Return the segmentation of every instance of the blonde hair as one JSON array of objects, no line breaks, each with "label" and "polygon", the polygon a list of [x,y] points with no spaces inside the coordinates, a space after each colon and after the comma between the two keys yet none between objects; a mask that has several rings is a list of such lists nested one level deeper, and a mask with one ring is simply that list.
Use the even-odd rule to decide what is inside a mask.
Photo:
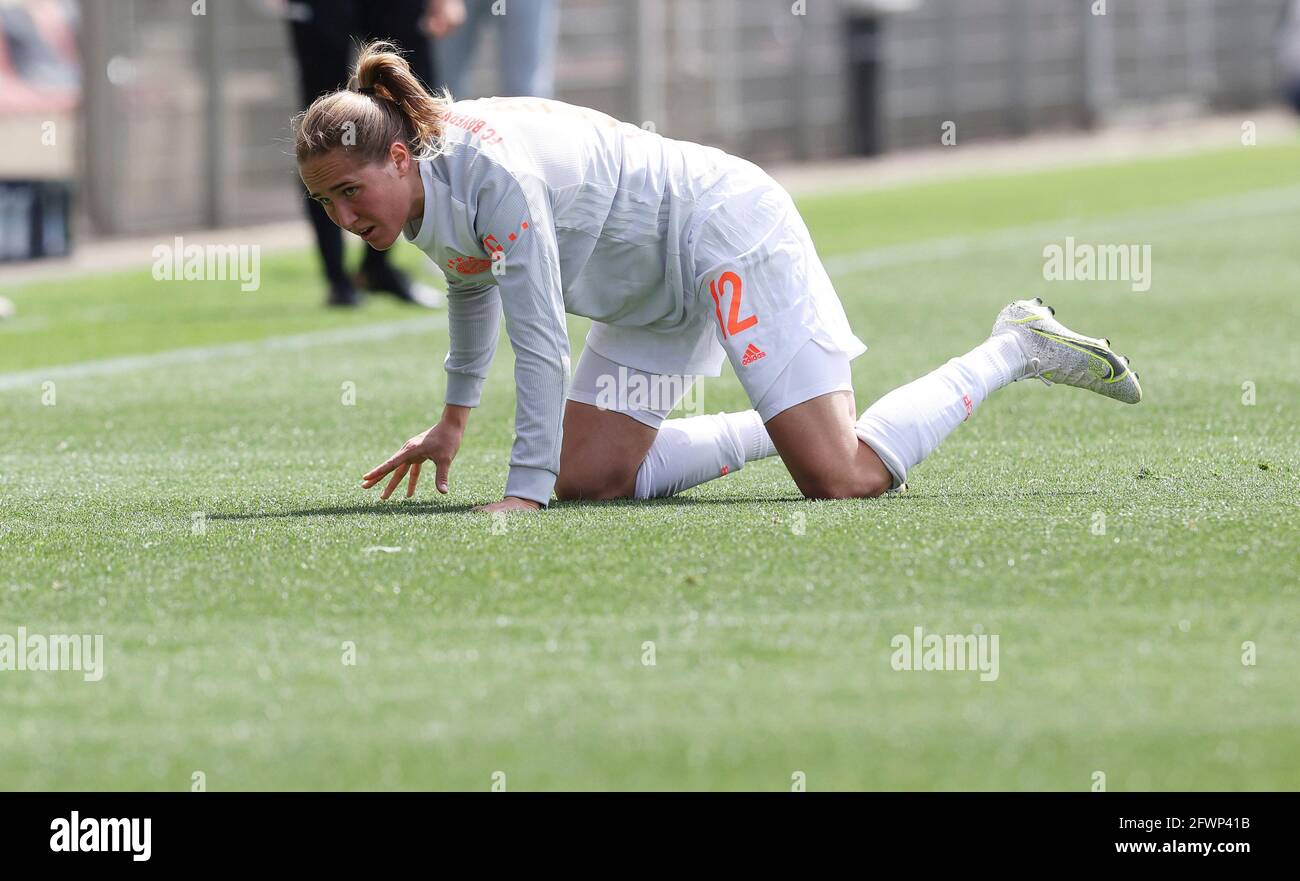
[{"label": "blonde hair", "polygon": [[320,96],[303,112],[292,119],[296,158],[299,164],[338,148],[354,151],[364,163],[385,160],[392,142],[404,141],[418,160],[437,156],[443,149],[443,119],[452,100],[448,94],[429,92],[414,74],[396,46],[386,41],[374,41],[361,48],[347,89]]}]

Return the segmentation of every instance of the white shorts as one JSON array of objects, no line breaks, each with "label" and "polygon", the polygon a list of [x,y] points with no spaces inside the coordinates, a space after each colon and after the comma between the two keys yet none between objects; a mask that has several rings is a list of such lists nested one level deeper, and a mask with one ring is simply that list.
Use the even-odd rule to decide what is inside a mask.
[{"label": "white shorts", "polygon": [[[621,365],[587,348],[581,354],[568,394],[568,399],[626,415],[656,430],[692,387],[695,377],[688,375],[658,375]],[[828,349],[814,340],[808,340],[778,375],[755,407],[765,423],[788,408],[828,393],[852,390],[850,362],[845,353]]]},{"label": "white shorts", "polygon": [[[590,351],[617,366],[634,367],[646,376],[718,375],[724,359],[729,361],[754,405],[767,419],[789,406],[847,383],[847,363],[867,349],[850,327],[843,308],[794,203],[782,188],[756,168],[730,175],[699,208],[701,218],[688,229],[683,245],[695,280],[689,321],[670,335],[647,327],[617,327],[595,322],[588,335],[583,357]],[[787,374],[787,367],[802,353],[804,361],[800,368]],[[782,392],[768,394],[783,379]],[[653,415],[654,408],[631,408]],[[836,380],[825,391],[828,374]]]}]

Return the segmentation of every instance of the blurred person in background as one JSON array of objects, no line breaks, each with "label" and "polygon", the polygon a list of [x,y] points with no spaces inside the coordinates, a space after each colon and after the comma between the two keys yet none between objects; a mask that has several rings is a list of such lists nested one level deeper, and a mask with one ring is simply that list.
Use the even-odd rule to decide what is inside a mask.
[{"label": "blurred person in background", "polygon": [[435,40],[439,82],[447,88],[455,99],[472,97],[469,85],[473,58],[481,28],[495,24],[497,31],[499,93],[505,96],[526,96],[548,98],[554,97],[554,62],[558,17],[556,0],[466,0],[464,24],[452,32]]},{"label": "blurred person in background", "polygon": [[81,75],[76,40],[78,10],[75,4],[66,0],[0,0],[0,108],[9,113],[42,112],[73,109],[79,102]]},{"label": "blurred person in background", "polygon": [[[0,251],[0,263],[66,255],[71,247],[71,219],[76,161],[75,136],[82,78],[77,34],[80,8],[74,0],[0,0]],[[17,314],[13,303],[0,296],[0,321]]]},{"label": "blurred person in background", "polygon": [[[293,48],[298,59],[301,107],[307,108],[317,96],[332,92],[347,81],[352,60],[358,45],[376,38],[389,38],[410,49],[408,60],[414,73],[426,83],[434,83],[433,42],[428,37],[445,37],[465,20],[463,0],[294,0],[284,7],[291,24]],[[404,301],[427,306],[439,305],[441,298],[436,290],[414,281],[390,264],[386,252],[366,246],[359,271],[352,276],[345,271],[343,235],[316,201],[307,198],[307,210],[313,226],[329,288],[327,302],[329,306],[349,307],[359,305],[359,290],[388,293]]]}]

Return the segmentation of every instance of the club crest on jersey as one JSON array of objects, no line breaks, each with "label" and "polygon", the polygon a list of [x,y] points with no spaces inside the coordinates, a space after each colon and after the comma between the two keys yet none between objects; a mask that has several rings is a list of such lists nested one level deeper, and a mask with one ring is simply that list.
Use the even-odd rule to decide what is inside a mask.
[{"label": "club crest on jersey", "polygon": [[447,266],[455,272],[464,275],[474,275],[490,270],[493,261],[489,259],[461,256],[447,259]]}]

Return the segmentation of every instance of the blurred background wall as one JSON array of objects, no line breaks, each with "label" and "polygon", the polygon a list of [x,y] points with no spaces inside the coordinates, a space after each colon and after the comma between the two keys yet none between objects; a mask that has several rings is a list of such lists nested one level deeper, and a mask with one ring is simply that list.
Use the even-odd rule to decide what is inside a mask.
[{"label": "blurred background wall", "polygon": [[[1287,0],[1106,0],[1106,15],[1093,15],[1093,0],[644,0],[561,0],[557,96],[680,138],[710,143],[760,162],[808,160],[937,146],[944,121],[956,121],[962,142],[1105,124],[1118,118],[1155,122],[1162,116],[1249,107],[1278,100],[1275,35]],[[78,6],[84,86],[78,120],[78,211],[92,236],[140,233],[301,217],[299,187],[289,156],[287,119],[295,110],[295,70],[284,18],[294,4],[269,0],[207,0],[202,16],[183,0],[81,0]],[[484,44],[474,73],[475,92],[492,95],[494,47]]]}]

